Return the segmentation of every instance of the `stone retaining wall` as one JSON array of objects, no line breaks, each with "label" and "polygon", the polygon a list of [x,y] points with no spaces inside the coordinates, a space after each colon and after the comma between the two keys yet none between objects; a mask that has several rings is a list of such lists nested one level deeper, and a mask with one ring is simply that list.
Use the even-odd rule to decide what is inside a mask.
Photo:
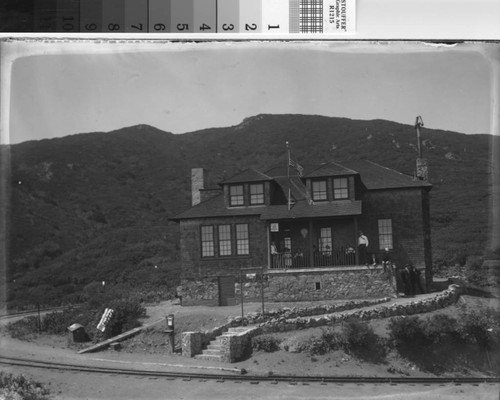
[{"label": "stone retaining wall", "polygon": [[[243,302],[261,301],[263,287],[265,301],[272,301],[276,302],[285,301],[310,301],[344,299],[375,298],[396,295],[396,281],[393,275],[384,272],[381,266],[370,267],[360,266],[351,266],[349,267],[324,268],[293,270],[268,271],[264,276],[264,283],[244,278],[244,281],[240,283],[240,276],[235,276],[235,299],[237,303],[241,302],[241,291],[243,291]],[[213,277],[202,280],[183,280],[181,285],[178,289],[178,295],[182,298],[182,306],[199,305],[205,305],[214,306],[219,305],[219,292],[217,277]]]},{"label": "stone retaining wall", "polygon": [[449,306],[457,302],[460,296],[463,292],[463,287],[456,285],[450,285],[448,289],[438,294],[434,297],[418,300],[405,304],[400,304],[394,303],[388,306],[382,306],[372,310],[360,310],[348,313],[344,313],[328,314],[310,318],[300,317],[288,319],[273,320],[259,324],[262,329],[262,333],[282,332],[330,325],[341,322],[348,319],[356,319],[365,320],[417,314],[429,312]]},{"label": "stone retaining wall", "polygon": [[301,309],[293,308],[276,311],[271,311],[263,316],[259,313],[249,313],[244,320],[240,317],[232,318],[226,324],[204,332],[182,332],[182,355],[188,357],[201,353],[204,346],[230,328],[249,323],[258,325],[243,334],[236,334],[220,337],[224,345],[224,359],[227,363],[239,360],[244,353],[251,337],[264,333],[280,332],[324,326],[341,322],[345,320],[354,318],[364,320],[417,314],[429,312],[449,306],[457,302],[464,290],[463,286],[452,284],[445,290],[430,298],[419,299],[405,304],[394,303],[386,306],[381,306],[371,310],[360,310],[352,312],[346,312],[356,308],[379,304],[390,301],[390,297],[373,301],[353,301],[338,305],[320,305]]},{"label": "stone retaining wall", "polygon": [[221,349],[222,361],[225,362],[231,363],[239,361],[248,353],[249,355],[251,348],[251,338],[262,333],[261,327],[257,327],[241,333],[237,333],[229,335],[225,335],[220,338],[221,345]]}]

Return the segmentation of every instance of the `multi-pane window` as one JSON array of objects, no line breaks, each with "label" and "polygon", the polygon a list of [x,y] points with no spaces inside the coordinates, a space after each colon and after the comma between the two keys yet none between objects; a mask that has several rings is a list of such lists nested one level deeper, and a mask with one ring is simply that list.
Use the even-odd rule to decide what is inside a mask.
[{"label": "multi-pane window", "polygon": [[222,256],[227,256],[231,255],[231,225],[219,225],[218,227],[219,251],[219,255]]},{"label": "multi-pane window", "polygon": [[257,205],[264,204],[264,186],[261,182],[260,184],[251,184],[250,187],[250,204],[253,205]]},{"label": "multi-pane window", "polygon": [[346,178],[334,178],[333,181],[333,191],[334,199],[346,199],[349,197],[348,190],[348,179]]},{"label": "multi-pane window", "polygon": [[326,180],[321,180],[319,181],[312,181],[312,199],[315,201],[327,200],[327,184]]},{"label": "multi-pane window", "polygon": [[248,224],[236,224],[236,254],[239,255],[248,255],[249,253],[249,239]]},{"label": "multi-pane window", "polygon": [[213,226],[201,226],[201,251],[202,257],[213,257],[215,254],[214,247],[215,249],[214,235],[214,231]]},{"label": "multi-pane window", "polygon": [[330,253],[331,255],[332,247],[332,231],[330,227],[325,227],[320,229],[319,247],[319,251],[324,254],[326,253]]},{"label": "multi-pane window", "polygon": [[284,249],[288,249],[291,250],[291,239],[290,237],[287,237],[283,238],[283,247]]},{"label": "multi-pane window", "polygon": [[229,202],[230,206],[243,206],[244,204],[244,186],[242,185],[233,185],[229,187],[230,195],[230,200]]},{"label": "multi-pane window", "polygon": [[381,249],[390,248],[388,249],[393,249],[393,242],[392,219],[379,219],[378,222],[379,247]]}]

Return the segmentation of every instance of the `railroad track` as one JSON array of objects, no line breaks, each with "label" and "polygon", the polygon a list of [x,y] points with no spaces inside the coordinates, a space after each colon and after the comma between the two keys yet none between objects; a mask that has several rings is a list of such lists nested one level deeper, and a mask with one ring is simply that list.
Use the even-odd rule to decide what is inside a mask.
[{"label": "railroad track", "polygon": [[[6,313],[0,314],[0,321],[7,320],[19,317],[35,316],[38,315],[38,310],[42,314],[53,312],[62,311],[69,308],[68,306],[59,306],[57,307],[43,308],[37,309],[33,309]],[[79,305],[75,305],[74,308],[81,306]]]},{"label": "railroad track", "polygon": [[197,380],[201,381],[214,380],[221,382],[227,381],[246,382],[257,384],[261,382],[297,384],[308,384],[313,383],[326,384],[330,383],[343,384],[351,383],[358,384],[385,384],[442,385],[448,384],[463,385],[496,384],[500,383],[500,377],[349,377],[327,376],[289,376],[277,375],[265,376],[238,374],[223,374],[189,373],[130,369],[88,366],[53,362],[36,361],[20,358],[0,357],[0,364],[14,366],[89,373],[132,376],[172,379],[181,379],[185,381]]}]

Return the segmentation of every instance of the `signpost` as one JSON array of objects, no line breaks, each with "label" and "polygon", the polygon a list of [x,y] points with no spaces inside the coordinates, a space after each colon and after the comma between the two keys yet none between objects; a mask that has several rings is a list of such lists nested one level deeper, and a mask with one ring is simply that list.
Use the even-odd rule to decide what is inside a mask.
[{"label": "signpost", "polygon": [[264,270],[264,266],[260,267],[240,268],[240,291],[241,311],[242,321],[244,318],[244,310],[243,279],[243,272],[245,272],[245,278],[250,279],[256,281],[260,281],[261,292],[262,314],[266,313],[265,312],[264,301],[264,277],[265,275]]}]

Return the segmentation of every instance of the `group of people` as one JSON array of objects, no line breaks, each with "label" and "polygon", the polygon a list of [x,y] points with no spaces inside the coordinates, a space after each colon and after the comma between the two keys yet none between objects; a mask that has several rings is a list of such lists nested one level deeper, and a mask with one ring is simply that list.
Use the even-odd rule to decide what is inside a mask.
[{"label": "group of people", "polygon": [[292,255],[291,249],[287,247],[284,248],[284,253],[280,254],[274,241],[271,244],[271,252],[273,267],[277,268],[286,267],[284,268],[299,267],[304,266],[304,255],[301,249],[299,247],[294,254]]},{"label": "group of people", "polygon": [[425,293],[422,286],[420,277],[421,273],[415,266],[407,264],[401,271],[400,275],[404,286],[404,294],[407,296],[415,296],[416,292],[417,286],[421,294]]},{"label": "group of people", "polygon": [[[399,274],[401,280],[403,284],[403,288],[405,296],[415,296],[417,287],[421,295],[424,292],[421,281],[421,272],[414,265],[406,264]],[[358,248],[360,264],[368,265],[368,260],[369,256],[367,250],[369,243],[367,236],[360,230],[358,238]],[[393,266],[388,248],[385,248],[382,257],[382,264],[384,272],[392,272]],[[372,261],[375,265],[375,260]]]}]

